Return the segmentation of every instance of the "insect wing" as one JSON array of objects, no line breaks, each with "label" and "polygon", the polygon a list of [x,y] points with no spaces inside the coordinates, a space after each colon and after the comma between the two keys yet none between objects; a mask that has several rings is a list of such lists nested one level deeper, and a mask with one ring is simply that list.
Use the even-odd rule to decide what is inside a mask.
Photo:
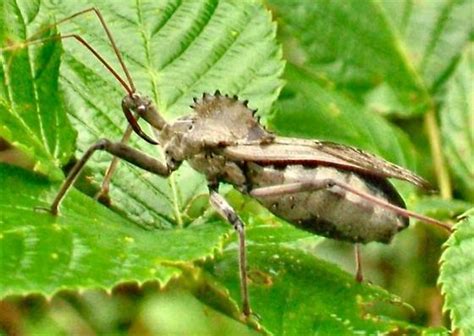
[{"label": "insect wing", "polygon": [[287,165],[291,164],[324,165],[336,167],[347,170],[354,171],[366,175],[384,178],[394,178],[406,181],[423,188],[430,189],[429,183],[421,177],[406,169],[389,162],[383,159],[356,148],[330,142],[314,140],[308,140],[278,137],[271,144],[261,144],[253,142],[241,143],[234,145],[225,147],[222,151],[225,156],[232,160],[239,160],[255,162],[265,165]]}]

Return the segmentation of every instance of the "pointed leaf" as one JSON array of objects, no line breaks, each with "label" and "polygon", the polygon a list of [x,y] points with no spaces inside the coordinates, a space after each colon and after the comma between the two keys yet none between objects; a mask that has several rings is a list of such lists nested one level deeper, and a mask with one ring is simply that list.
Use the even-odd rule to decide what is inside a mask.
[{"label": "pointed leaf", "polygon": [[[75,137],[75,133],[67,120],[65,107],[60,93],[58,89],[58,78],[61,49],[57,43],[45,43],[34,53],[25,48],[20,47],[10,51],[4,51],[0,53],[0,135],[26,154],[28,159],[32,161],[34,170],[56,180],[61,179],[63,175],[58,166],[66,163],[72,154]],[[25,14],[15,1],[7,0],[0,3],[0,48],[13,45],[31,34],[31,26],[37,27],[37,13],[34,7],[25,9]],[[33,10],[34,15],[29,11]]]},{"label": "pointed leaf", "polygon": [[230,230],[228,224],[216,221],[177,230],[161,230],[147,231],[128,220],[118,215],[75,190],[71,191],[64,203],[61,214],[57,217],[36,208],[49,206],[50,200],[57,191],[57,185],[52,185],[28,172],[5,165],[0,165],[0,260],[2,275],[0,282],[0,295],[38,293],[50,295],[63,288],[72,289],[99,287],[110,290],[116,284],[125,281],[143,282],[154,279],[165,285],[171,278],[181,274],[181,270],[170,265],[190,262],[212,256],[215,250],[221,246],[222,236]]},{"label": "pointed leaf", "polygon": [[418,2],[407,0],[394,1],[384,0],[382,4],[386,16],[396,28],[397,33],[408,55],[409,61],[413,63],[428,89],[433,92],[439,89],[439,86],[443,85],[449,77],[473,30],[472,19],[472,2],[468,0],[455,1],[445,0],[437,0]]},{"label": "pointed leaf", "polygon": [[[201,204],[201,195],[206,186],[203,178],[185,166],[168,179],[160,178],[122,164],[112,186],[113,212],[74,190],[68,194],[57,218],[45,213],[36,213],[33,208],[50,204],[60,186],[47,183],[36,177],[10,168],[2,168],[0,207],[2,274],[9,274],[2,278],[0,295],[36,292],[50,294],[62,288],[101,287],[108,288],[121,281],[144,281],[157,278],[163,285],[172,277],[182,273],[172,265],[184,264],[210,256],[220,247],[222,237],[232,228],[227,224],[201,216],[206,206],[189,218],[190,209],[196,203]],[[268,111],[282,84],[278,77],[282,69],[280,50],[275,41],[275,27],[268,13],[261,4],[250,1],[201,1],[130,2],[119,5],[114,1],[100,1],[61,2],[52,9],[53,4],[44,2],[36,19],[42,22],[50,17],[53,9],[61,17],[98,4],[138,85],[151,95],[162,113],[170,120],[192,111],[188,106],[195,94],[217,90],[252,100],[251,106]],[[118,141],[127,123],[121,112],[120,103],[124,93],[114,79],[83,46],[72,40],[65,40],[60,82],[72,123],[78,131],[79,154],[103,136]],[[60,26],[62,33],[81,32],[83,37],[116,67],[114,55],[99,23],[92,14]],[[97,153],[87,165],[85,177],[98,183],[111,159],[107,154]],[[5,8],[5,17],[26,21],[30,16],[14,6]],[[159,157],[160,151],[135,137],[131,144]],[[42,65],[57,64],[58,54],[52,60],[45,52],[40,59]],[[19,119],[35,118],[37,110],[29,109]],[[48,89],[57,89],[56,77],[44,82]],[[28,61],[11,53],[14,61],[26,68]],[[48,99],[48,91],[39,91],[31,99]],[[64,104],[52,105],[45,113],[63,110]],[[20,48],[21,52],[36,54],[41,51],[31,45],[28,50]],[[21,139],[23,133],[19,131],[11,134],[14,139]],[[15,35],[15,41],[23,40],[28,33]],[[50,131],[60,133],[69,129],[65,126]],[[9,90],[21,91],[21,87],[4,87]],[[30,82],[21,85],[37,85],[33,77]],[[174,228],[160,232],[154,228]],[[58,162],[52,162],[59,172]]]},{"label": "pointed leaf", "polygon": [[391,113],[406,117],[425,112],[432,103],[429,93],[443,83],[459,56],[472,31],[471,2],[442,0],[424,2],[402,1],[319,1],[315,4],[311,1],[303,1],[296,4],[278,0],[272,0],[271,3],[282,23],[282,37],[286,53],[291,62],[304,67],[317,76],[328,78],[336,84],[338,88],[348,90],[359,99],[363,99],[362,95],[368,94],[365,99],[372,108],[380,112]]},{"label": "pointed leaf", "polygon": [[449,312],[453,326],[453,330],[458,329],[465,335],[471,335],[474,331],[474,302],[472,294],[474,291],[474,283],[473,279],[474,269],[474,260],[473,256],[474,246],[474,208],[466,213],[465,218],[456,224],[455,231],[445,245],[446,249],[442,256],[441,262],[442,262],[439,281],[442,287],[442,291],[445,296],[444,310]]},{"label": "pointed leaf", "polygon": [[[335,1],[321,1],[313,5],[311,1],[304,1],[295,6],[284,1],[276,0],[271,2],[276,6],[277,14],[282,17],[284,23],[283,30],[283,38],[288,49],[295,45],[299,53],[289,53],[291,62],[303,66],[318,76],[328,78],[340,87],[352,89],[359,92],[383,83],[387,83],[395,97],[402,105],[408,105],[414,102],[420,107],[428,103],[427,93],[413,67],[408,61],[394,31],[390,25],[380,4],[375,1]],[[403,110],[397,112],[407,114]],[[286,40],[287,35],[291,36]]]}]

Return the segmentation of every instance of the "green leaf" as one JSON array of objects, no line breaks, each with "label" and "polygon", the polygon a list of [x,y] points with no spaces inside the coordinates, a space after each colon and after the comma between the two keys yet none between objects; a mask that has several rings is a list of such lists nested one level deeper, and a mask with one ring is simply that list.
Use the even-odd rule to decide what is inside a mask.
[{"label": "green leaf", "polygon": [[[383,316],[384,306],[389,302],[400,302],[397,298],[373,285],[357,283],[352,276],[342,271],[335,266],[317,259],[313,255],[288,247],[274,244],[262,246],[254,245],[249,246],[249,265],[250,297],[253,310],[260,318],[260,322],[265,329],[276,335],[328,335],[332,334],[343,335],[352,335],[358,332],[365,334],[387,333],[391,331],[414,332],[419,328]],[[209,266],[209,272],[218,277],[230,290],[232,297],[239,301],[239,280],[235,272],[237,266],[236,255],[237,251],[230,247],[215,263]]]},{"label": "green leaf", "polygon": [[[49,207],[59,187],[34,176],[8,167],[1,167],[0,187],[2,191],[0,200],[1,248],[2,277],[0,295],[36,292],[50,294],[62,288],[102,287],[108,289],[122,281],[144,281],[157,278],[163,285],[172,277],[180,275],[181,269],[173,267],[211,256],[221,245],[222,237],[232,228],[227,224],[203,216],[202,194],[205,190],[204,179],[185,165],[168,179],[150,175],[123,163],[114,177],[111,196],[115,213],[74,190],[68,193],[58,218],[32,210],[37,206]],[[116,3],[111,1],[44,2],[37,14],[24,13],[27,3],[9,3],[4,9],[4,18],[17,19],[21,29],[24,21],[46,22],[55,12],[57,19],[92,6],[98,6],[109,25],[137,86],[152,97],[162,114],[170,120],[192,111],[189,107],[193,96],[218,89],[223,93],[238,94],[243,99],[251,99],[251,106],[267,113],[283,82],[278,78],[282,70],[281,52],[275,40],[275,28],[268,11],[255,1],[165,1]],[[67,106],[70,120],[78,132],[79,155],[103,136],[118,141],[127,124],[119,106],[124,93],[118,83],[84,47],[73,40],[64,40],[59,87],[61,94],[56,100],[59,53],[58,44],[48,45],[51,50],[48,54],[35,46],[4,53],[16,64],[27,70],[30,61],[20,55],[34,54],[45,72],[52,63],[56,68],[47,77],[19,78],[17,86],[9,87],[11,81],[2,81],[4,92],[22,93],[23,86],[36,85],[36,79],[42,79],[45,88],[25,98],[49,102],[43,118],[53,118]],[[78,33],[118,69],[117,62],[98,20],[91,13],[60,26],[61,33]],[[111,158],[108,154],[99,153],[88,164],[84,179],[98,185]],[[69,124],[65,121],[46,131],[73,142]],[[161,158],[160,150],[134,137],[131,144]],[[17,35],[12,24],[10,40],[20,41],[39,29],[37,22],[32,29]],[[26,109],[18,120],[20,124],[37,116],[37,109]],[[67,158],[72,154],[63,147],[56,147],[59,157]],[[19,129],[13,129],[10,139],[23,139],[24,133]],[[50,166],[60,173],[59,161],[52,161]],[[47,152],[47,142],[36,144]],[[34,151],[34,159],[42,160],[41,155]],[[9,65],[3,56],[2,69]],[[174,230],[154,230],[168,227]],[[12,77],[22,73],[13,71]]]},{"label": "green leaf", "polygon": [[441,128],[443,145],[449,166],[454,176],[456,189],[458,189],[467,200],[474,201],[474,125],[474,87],[473,83],[474,73],[474,53],[473,49],[474,45],[470,44],[466,50],[457,69],[447,85],[447,92],[444,104],[441,110]]},{"label": "green leaf", "polygon": [[[194,1],[130,2],[117,6],[115,1],[101,1],[97,3],[110,27],[139,91],[151,97],[163,115],[169,120],[191,112],[192,97],[219,89],[222,93],[237,94],[242,99],[249,99],[251,107],[266,113],[277,96],[282,85],[279,77],[283,68],[280,49],[275,42],[275,25],[271,23],[270,15],[261,5],[252,1],[225,1],[204,0]],[[81,154],[100,137],[119,139],[127,124],[122,114],[120,104],[124,92],[115,80],[91,55],[87,50],[73,41],[64,41],[65,55],[61,70],[61,81],[71,107],[70,119],[78,132],[78,149]],[[121,165],[112,182],[111,197],[114,207],[126,213],[129,218],[148,227],[158,227],[185,226],[192,218],[186,218],[184,211],[191,206],[198,195],[207,192],[203,178],[185,165],[169,179],[152,176],[127,165]],[[61,28],[63,32],[79,31],[116,69],[118,64],[107,39],[97,20],[92,16],[80,18]],[[89,163],[88,179],[97,186],[102,180],[104,172],[110,161],[109,154],[95,154]],[[58,16],[92,6],[95,2],[85,1],[67,1],[54,8]],[[150,145],[134,135],[130,141],[133,146],[158,157],[162,157],[160,149]]]},{"label": "green leaf", "polygon": [[212,256],[217,248],[221,248],[223,236],[231,229],[228,224],[218,221],[197,222],[185,229],[147,231],[73,189],[66,198],[60,215],[56,217],[37,207],[48,207],[57,190],[57,185],[53,185],[31,173],[10,166],[0,165],[0,245],[0,267],[2,274],[0,285],[0,295],[38,293],[50,295],[61,289],[74,289],[100,287],[109,290],[118,283],[126,281],[142,282],[156,278],[163,286],[172,278],[181,275],[181,269],[173,266]]},{"label": "green leaf", "polygon": [[444,310],[449,312],[452,321],[453,329],[458,329],[465,335],[471,335],[474,331],[474,301],[471,296],[474,291],[473,273],[474,275],[474,261],[473,257],[474,245],[474,208],[465,214],[465,218],[455,225],[455,231],[448,240],[445,245],[446,248],[442,256],[441,262],[442,262],[439,281],[442,287],[442,291],[445,296]]},{"label": "green leaf", "polygon": [[[67,162],[72,153],[75,139],[75,133],[67,120],[65,107],[58,89],[58,78],[61,50],[56,43],[45,43],[34,52],[29,53],[27,48],[18,48],[0,53],[0,136],[4,138],[26,154],[27,158],[32,161],[33,170],[46,175],[54,180],[62,179],[63,175],[59,167]],[[35,6],[27,7],[23,10],[16,5],[16,1],[7,0],[0,3],[0,46],[9,46],[30,35],[32,26],[37,27]]]}]

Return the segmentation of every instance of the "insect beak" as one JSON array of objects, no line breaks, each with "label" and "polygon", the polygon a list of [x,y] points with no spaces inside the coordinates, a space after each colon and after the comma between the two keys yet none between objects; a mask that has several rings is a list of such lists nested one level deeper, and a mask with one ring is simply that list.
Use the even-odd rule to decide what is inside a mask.
[{"label": "insect beak", "polygon": [[156,144],[160,144],[155,140],[142,131],[142,130],[137,121],[137,120],[128,107],[123,104],[122,102],[122,109],[125,116],[127,120],[136,134],[137,134],[143,139],[151,144],[158,145]]}]

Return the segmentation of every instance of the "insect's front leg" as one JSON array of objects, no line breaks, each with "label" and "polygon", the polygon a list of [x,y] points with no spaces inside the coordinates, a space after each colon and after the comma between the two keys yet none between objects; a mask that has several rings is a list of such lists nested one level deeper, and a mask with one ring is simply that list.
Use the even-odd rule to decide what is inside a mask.
[{"label": "insect's front leg", "polygon": [[241,288],[242,310],[244,315],[248,317],[251,313],[248,290],[247,271],[246,248],[244,225],[243,222],[228,202],[217,191],[215,187],[211,186],[209,187],[210,197],[210,203],[218,213],[232,225],[238,234],[239,244],[239,265]]},{"label": "insect's front leg", "polygon": [[66,193],[74,183],[82,169],[95,151],[100,150],[106,151],[118,158],[125,160],[134,165],[152,173],[165,177],[170,175],[173,169],[167,165],[146,154],[131,147],[121,142],[112,142],[107,139],[101,139],[89,148],[84,154],[80,160],[76,163],[63,183],[50,208],[51,213],[56,215],[58,212],[58,208]]}]

